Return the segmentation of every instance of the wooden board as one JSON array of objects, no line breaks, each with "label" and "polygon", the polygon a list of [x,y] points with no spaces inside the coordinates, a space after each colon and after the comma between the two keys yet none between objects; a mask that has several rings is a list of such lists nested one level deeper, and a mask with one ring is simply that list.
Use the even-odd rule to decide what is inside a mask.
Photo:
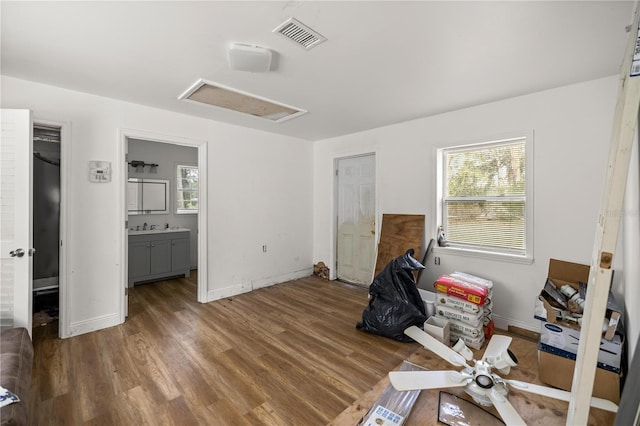
[{"label": "wooden board", "polygon": [[424,236],[425,215],[417,215],[383,214],[377,258],[374,276],[378,274],[389,262],[395,258],[404,254],[408,249],[413,248],[415,252],[413,256],[417,259],[421,259]]},{"label": "wooden board", "polygon": [[637,129],[640,98],[640,75],[636,71],[640,64],[637,53],[637,47],[640,42],[639,14],[637,3],[621,70],[617,104],[615,109],[607,170],[593,248],[586,301],[572,387],[572,395],[569,407],[568,424],[585,424],[589,410],[589,404],[593,389],[600,345],[602,323],[605,316],[615,254],[624,204],[624,197],[632,148]]}]

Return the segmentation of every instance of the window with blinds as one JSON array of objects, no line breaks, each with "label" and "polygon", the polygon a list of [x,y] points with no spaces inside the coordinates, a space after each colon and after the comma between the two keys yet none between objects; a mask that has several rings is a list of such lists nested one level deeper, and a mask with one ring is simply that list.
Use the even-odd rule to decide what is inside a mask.
[{"label": "window with blinds", "polygon": [[498,141],[444,149],[440,150],[441,172],[441,215],[444,234],[444,245],[455,247],[515,255],[527,255],[527,205],[529,201],[527,191],[526,137]]}]

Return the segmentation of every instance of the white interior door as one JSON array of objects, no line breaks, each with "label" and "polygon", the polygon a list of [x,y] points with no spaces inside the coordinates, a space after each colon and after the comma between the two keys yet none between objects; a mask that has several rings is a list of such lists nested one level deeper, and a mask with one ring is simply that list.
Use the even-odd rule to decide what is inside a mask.
[{"label": "white interior door", "polygon": [[361,156],[345,158],[337,160],[337,187],[338,191],[337,212],[337,249],[336,274],[338,279],[353,283],[370,285],[375,264],[375,234],[376,230],[375,217],[375,154]]},{"label": "white interior door", "polygon": [[0,281],[0,319],[2,327],[25,327],[31,335],[32,317],[32,188],[31,184],[33,143],[31,114],[29,110],[17,110],[1,109],[0,114],[1,127],[0,150],[0,262],[1,266]]}]

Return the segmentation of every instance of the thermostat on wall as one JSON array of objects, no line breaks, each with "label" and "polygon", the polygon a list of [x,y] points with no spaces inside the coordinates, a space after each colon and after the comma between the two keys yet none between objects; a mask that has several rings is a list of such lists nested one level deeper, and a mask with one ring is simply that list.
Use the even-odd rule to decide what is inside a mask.
[{"label": "thermostat on wall", "polygon": [[96,183],[106,183],[111,181],[111,163],[106,161],[89,161],[89,181]]}]

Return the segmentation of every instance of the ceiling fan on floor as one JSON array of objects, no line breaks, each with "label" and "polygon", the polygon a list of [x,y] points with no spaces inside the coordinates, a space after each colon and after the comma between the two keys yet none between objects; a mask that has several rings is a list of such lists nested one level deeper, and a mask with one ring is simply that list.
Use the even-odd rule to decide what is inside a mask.
[{"label": "ceiling fan on floor", "polygon": [[[488,406],[493,405],[507,425],[524,425],[525,423],[508,399],[509,387],[524,391],[565,401],[569,401],[571,396],[570,392],[526,382],[516,380],[504,379],[494,372],[494,369],[504,374],[509,374],[510,367],[517,366],[517,359],[508,348],[511,342],[511,337],[500,335],[493,335],[481,359],[477,360],[468,359],[473,361],[473,366],[469,365],[464,357],[460,354],[417,327],[413,326],[405,330],[405,334],[412,338],[437,355],[457,367],[464,367],[461,371],[448,370],[442,371],[394,371],[389,373],[390,380],[395,389],[402,391],[458,387],[464,387],[465,392],[471,396],[478,404]],[[617,412],[618,405],[603,398],[592,397],[590,406],[613,412]]]}]

